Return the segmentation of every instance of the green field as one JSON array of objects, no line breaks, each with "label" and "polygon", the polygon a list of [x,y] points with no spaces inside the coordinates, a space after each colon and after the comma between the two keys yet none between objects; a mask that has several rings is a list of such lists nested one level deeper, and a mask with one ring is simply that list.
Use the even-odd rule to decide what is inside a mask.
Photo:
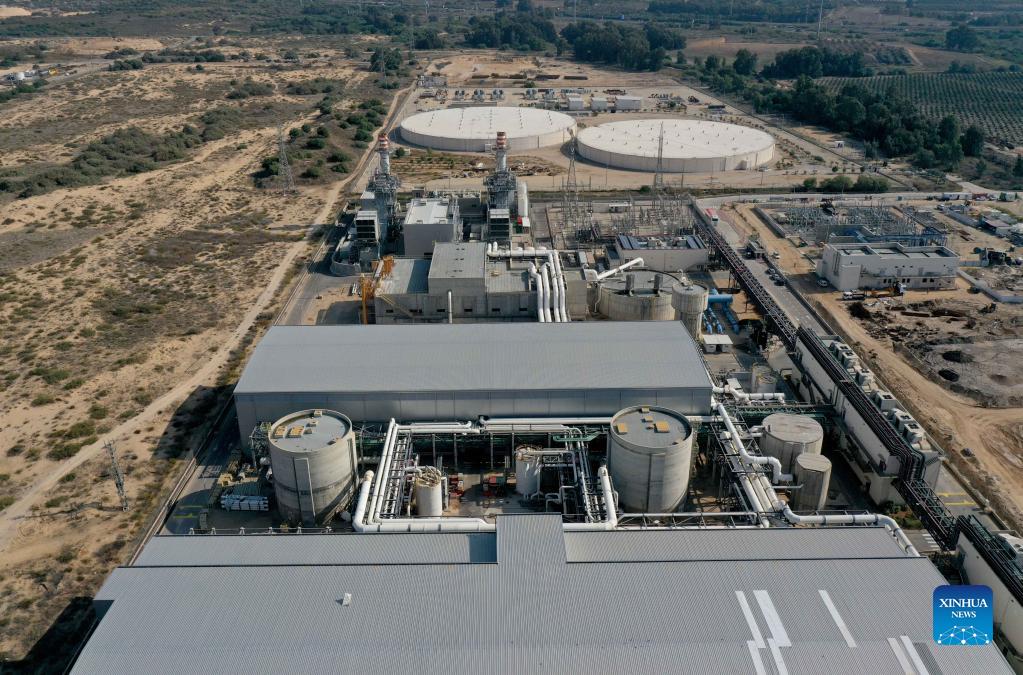
[{"label": "green field", "polygon": [[914,74],[865,78],[824,78],[818,81],[830,89],[837,90],[846,84],[860,84],[872,91],[883,91],[893,86],[898,94],[911,100],[925,115],[937,119],[949,114],[957,115],[963,125],[975,124],[983,130],[990,140],[1023,146],[1023,73],[1005,72],[991,72],[972,74]]}]

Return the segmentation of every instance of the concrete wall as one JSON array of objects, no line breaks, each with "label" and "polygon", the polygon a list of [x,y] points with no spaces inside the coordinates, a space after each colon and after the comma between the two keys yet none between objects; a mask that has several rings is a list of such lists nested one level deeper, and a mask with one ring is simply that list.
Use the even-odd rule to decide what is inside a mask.
[{"label": "concrete wall", "polygon": [[616,241],[615,248],[622,263],[635,258],[643,258],[645,268],[661,272],[674,272],[704,267],[709,259],[709,249],[623,249]]},{"label": "concrete wall", "polygon": [[[400,131],[403,140],[411,144],[441,150],[459,152],[487,152],[494,143],[494,137],[470,139],[429,135],[412,131],[402,127]],[[536,149],[566,143],[571,137],[571,133],[575,128],[574,124],[570,128],[541,134],[508,138],[509,151],[513,152]]]},{"label": "concrete wall", "polygon": [[[477,295],[452,295],[453,314],[455,321],[502,321],[517,320],[536,321],[537,301],[535,291],[516,293],[489,293]],[[387,295],[385,300],[378,296],[375,300],[376,323],[383,324],[425,322],[448,322],[448,298],[446,292],[439,294],[424,293]]]},{"label": "concrete wall", "polygon": [[[708,158],[663,158],[663,170],[668,173],[709,173],[719,171],[750,170],[772,161],[775,153],[774,144],[770,147],[762,150]],[[595,163],[623,169],[651,172],[656,171],[657,161],[656,156],[640,156],[618,151],[610,151],[592,147],[580,142],[578,148],[582,157]]]},{"label": "concrete wall", "polygon": [[[312,393],[287,393],[235,394],[235,400],[242,439],[247,439],[258,422],[274,420],[297,410],[324,408],[341,412],[356,422],[384,422],[392,418],[402,421],[452,421],[477,419],[481,414],[496,417],[543,416],[610,416],[626,407],[636,405],[652,405],[664,407],[686,414],[706,414],[710,407],[710,388],[555,390],[534,391],[386,392],[358,392],[356,383],[338,382],[339,391]],[[346,390],[340,390],[347,384],[352,386]]]},{"label": "concrete wall", "polygon": [[428,258],[432,256],[435,243],[441,243],[455,241],[457,236],[455,223],[418,223],[404,224],[402,232],[402,237],[404,248],[405,257]]}]

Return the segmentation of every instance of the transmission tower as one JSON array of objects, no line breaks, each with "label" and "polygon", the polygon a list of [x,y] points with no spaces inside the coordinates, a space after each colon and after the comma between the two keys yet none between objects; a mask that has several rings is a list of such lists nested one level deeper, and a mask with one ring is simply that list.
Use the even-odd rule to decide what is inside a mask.
[{"label": "transmission tower", "polygon": [[114,443],[109,441],[104,446],[107,451],[111,461],[112,472],[115,484],[121,503],[122,511],[126,512],[129,511],[129,504],[124,485],[124,477],[117,460]]},{"label": "transmission tower", "polygon": [[278,124],[279,168],[279,173],[282,179],[285,191],[290,193],[295,191],[293,176],[287,155],[285,138],[283,130],[283,126]]},{"label": "transmission tower", "polygon": [[820,4],[818,20],[817,31],[816,36],[816,40],[819,41],[822,28],[823,20],[824,0],[821,0]]},{"label": "transmission tower", "polygon": [[665,185],[664,180],[663,154],[664,136],[664,128],[663,121],[660,125],[658,144],[658,149],[655,174],[653,181],[653,189],[655,193],[659,193],[663,190]]}]

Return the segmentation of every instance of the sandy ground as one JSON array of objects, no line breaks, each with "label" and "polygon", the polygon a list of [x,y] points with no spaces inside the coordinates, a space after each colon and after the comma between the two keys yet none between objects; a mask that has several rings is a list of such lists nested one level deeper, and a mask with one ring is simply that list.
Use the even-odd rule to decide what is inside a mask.
[{"label": "sandy ground", "polygon": [[762,64],[773,61],[775,55],[781,52],[802,47],[808,44],[803,42],[782,43],[774,42],[751,42],[741,41],[732,36],[700,39],[688,41],[684,53],[688,59],[699,58],[704,59],[708,56],[715,55],[732,59],[739,50],[746,49],[759,56],[759,62]]},{"label": "sandy ground", "polygon": [[[0,632],[0,652],[21,654],[74,594],[89,596],[113,565],[129,552],[131,540],[153,508],[180,455],[200,436],[219,384],[236,372],[243,349],[272,317],[272,307],[310,249],[305,235],[309,223],[329,223],[348,178],[307,187],[286,199],[279,191],[255,188],[252,176],[265,156],[276,154],[276,123],[237,131],[196,148],[188,159],[154,171],[5,203],[0,238],[43,232],[54,237],[49,255],[21,262],[0,275],[0,377],[0,495],[14,498],[0,510],[0,611],[13,622]],[[172,124],[174,103],[159,92],[169,78],[183,78],[183,67],[168,63],[119,79],[104,75],[84,89],[116,108],[120,100],[113,92],[128,82],[137,96],[158,95],[146,103],[153,115],[134,115],[124,120],[156,132]],[[5,106],[5,125],[21,118],[29,129],[45,124],[35,110],[42,104],[53,115],[69,114],[81,101],[56,87],[37,98]],[[114,440],[133,510],[123,514],[118,505],[103,444]],[[66,459],[47,455],[82,424],[88,426],[85,446]],[[91,137],[70,129],[49,139],[52,148]],[[178,103],[181,121],[204,105],[190,94]],[[311,118],[314,96],[294,108],[298,119]],[[305,79],[326,73],[289,71],[271,77]],[[127,303],[127,315],[110,315],[111,299]],[[31,155],[31,135],[12,154]],[[338,70],[353,87],[362,75]],[[56,580],[42,586],[34,581],[41,573]],[[95,104],[97,119],[107,119],[109,111]],[[141,330],[128,329],[142,316]],[[156,293],[157,303],[141,299]]]},{"label": "sandy ground", "polygon": [[8,6],[0,6],[0,20],[7,18],[22,16],[31,16],[31,11],[22,7]]},{"label": "sandy ground", "polygon": [[[1023,408],[995,409],[983,408],[968,398],[954,393],[926,377],[893,350],[890,341],[881,342],[871,337],[863,325],[847,313],[849,304],[840,300],[838,294],[818,288],[811,275],[815,265],[803,255],[805,251],[776,236],[752,214],[748,206],[741,205],[729,210],[739,214],[739,218],[732,217],[731,221],[748,231],[756,231],[768,249],[779,253],[778,264],[805,295],[822,307],[861,355],[866,355],[871,368],[890,390],[909,407],[910,411],[949,454],[949,461],[970,478],[1016,528],[1023,526]],[[954,292],[907,292],[905,302],[943,298],[968,298],[965,281],[960,283]],[[966,461],[959,451],[967,446],[976,454],[976,461]]]},{"label": "sandy ground", "polygon": [[[626,81],[631,87],[654,86],[669,86],[676,84],[667,74],[653,73],[629,73],[617,72],[572,62],[566,59],[542,57],[516,57],[504,53],[496,54],[490,51],[463,50],[457,54],[437,60],[428,72],[448,77],[448,87],[469,86],[477,82],[494,80],[493,75],[497,75],[499,79],[534,79],[539,87],[591,87],[620,86]],[[559,79],[541,80],[536,78],[537,74],[558,75]],[[565,80],[565,76],[585,76],[586,80]],[[473,76],[487,76],[482,78]]]}]

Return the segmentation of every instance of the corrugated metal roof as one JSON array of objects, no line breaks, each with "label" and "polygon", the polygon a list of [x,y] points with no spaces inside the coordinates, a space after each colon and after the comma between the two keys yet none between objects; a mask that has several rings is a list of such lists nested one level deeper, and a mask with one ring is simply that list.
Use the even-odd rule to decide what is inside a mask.
[{"label": "corrugated metal roof", "polygon": [[[499,535],[547,552],[526,558],[546,561],[539,570],[523,569],[517,553],[497,564],[386,566],[137,567],[116,569],[96,597],[102,619],[76,662],[74,673],[224,673],[445,672],[468,665],[494,673],[548,672],[753,673],[760,662],[762,673],[903,673],[889,639],[909,643],[934,673],[1011,673],[996,647],[939,647],[930,645],[932,589],[945,581],[927,558],[758,560],[567,564],[554,559],[554,541],[561,539],[541,516],[535,523],[499,523]],[[741,543],[749,532],[736,530],[731,533]],[[884,530],[864,530],[887,540]],[[547,541],[529,542],[528,532]]]},{"label": "corrugated metal roof", "polygon": [[310,534],[183,536],[157,536],[145,545],[136,566],[226,566],[275,565],[406,565],[492,563],[497,561],[495,537],[492,533],[449,534],[445,533],[416,534],[397,533],[366,536],[355,534]]},{"label": "corrugated metal roof", "polygon": [[544,514],[542,515],[515,515],[497,518],[497,556],[499,565],[504,565],[534,573],[547,566],[564,564],[566,560],[561,514]]},{"label": "corrugated metal roof", "polygon": [[880,536],[877,528],[778,528],[741,530],[719,529],[647,531],[637,530],[602,532],[566,532],[564,538],[568,562],[635,562],[716,560],[723,561],[758,559],[762,560],[900,558],[906,557],[898,544],[891,536]]},{"label": "corrugated metal roof", "polygon": [[254,351],[235,390],[236,394],[287,392],[361,392],[578,390],[601,389],[630,390],[687,389],[710,393],[711,383],[694,341],[680,322],[582,322],[578,323],[535,323],[337,326],[272,326]]}]

